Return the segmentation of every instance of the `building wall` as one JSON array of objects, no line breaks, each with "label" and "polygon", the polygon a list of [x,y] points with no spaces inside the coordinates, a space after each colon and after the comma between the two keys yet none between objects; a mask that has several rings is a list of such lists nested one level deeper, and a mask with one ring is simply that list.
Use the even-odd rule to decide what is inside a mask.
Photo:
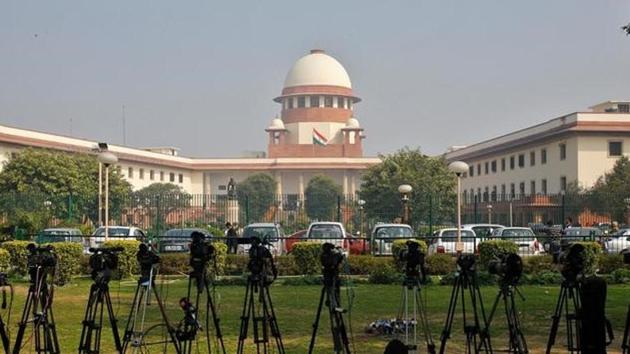
[{"label": "building wall", "polygon": [[609,155],[608,146],[610,141],[618,141],[622,142],[622,151],[624,156],[630,156],[630,137],[617,134],[608,134],[606,135],[584,135],[578,137],[578,147],[579,151],[578,168],[578,175],[580,183],[585,187],[590,187],[606,172],[612,169],[619,157]]},{"label": "building wall", "polygon": [[343,137],[341,131],[341,129],[345,127],[345,123],[307,122],[309,123],[292,123],[284,124],[287,130],[287,144],[300,144],[313,145],[313,129],[316,129],[326,137],[331,144],[339,144],[343,143]]}]

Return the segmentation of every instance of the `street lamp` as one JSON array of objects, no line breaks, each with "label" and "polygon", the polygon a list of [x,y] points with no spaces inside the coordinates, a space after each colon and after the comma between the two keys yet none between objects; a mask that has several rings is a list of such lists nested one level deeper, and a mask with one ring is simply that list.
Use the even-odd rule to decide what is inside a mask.
[{"label": "street lamp", "polygon": [[[360,228],[359,226],[360,237],[361,237],[365,238],[364,229],[364,205],[366,204],[366,200],[361,199],[357,201],[359,208],[359,218]],[[364,238],[363,245],[363,251],[365,254],[365,245],[366,241]]]},{"label": "street lamp", "polygon": [[409,195],[412,191],[413,189],[410,185],[406,184],[405,184],[398,186],[398,190],[401,195],[401,200],[403,208],[403,214],[401,222],[404,224],[410,224],[409,219],[409,208],[408,204],[409,200]]},{"label": "street lamp", "polygon": [[[104,166],[105,166],[104,181],[105,196],[104,219],[104,231],[105,241],[108,241],[109,215],[109,166],[114,164],[118,162],[117,156],[110,152],[105,151],[99,153],[97,157],[98,162]],[[99,187],[101,182],[99,181]]]},{"label": "street lamp", "polygon": [[460,254],[463,250],[463,245],[461,241],[461,176],[468,171],[469,167],[468,164],[462,161],[455,161],[447,165],[450,171],[456,174],[457,178],[457,236],[456,251]]},{"label": "street lamp", "polygon": [[488,223],[491,224],[492,222],[492,212],[493,206],[489,204],[488,206],[487,204],[488,216]]}]

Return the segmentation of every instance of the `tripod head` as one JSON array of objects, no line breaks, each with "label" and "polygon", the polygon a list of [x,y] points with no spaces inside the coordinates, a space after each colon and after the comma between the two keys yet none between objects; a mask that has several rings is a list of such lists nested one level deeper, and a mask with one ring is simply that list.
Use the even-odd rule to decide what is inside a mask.
[{"label": "tripod head", "polygon": [[330,243],[323,243],[322,246],[322,252],[320,256],[320,261],[322,268],[322,273],[324,277],[324,281],[325,285],[333,285],[338,278],[341,266],[345,258],[345,256],[342,249]]},{"label": "tripod head", "polygon": [[559,257],[560,271],[566,283],[572,284],[584,278],[586,269],[586,249],[582,244],[574,243],[561,253]]},{"label": "tripod head", "polygon": [[216,254],[216,250],[214,246],[209,242],[205,240],[205,234],[196,231],[191,234],[192,241],[190,247],[190,259],[189,263],[195,273],[203,274],[210,260],[214,258]]},{"label": "tripod head", "polygon": [[490,274],[498,275],[499,279],[500,285],[516,286],[523,272],[523,263],[521,257],[515,253],[503,253],[488,263],[488,270]]},{"label": "tripod head", "polygon": [[106,286],[112,278],[113,272],[118,268],[118,255],[125,250],[121,247],[106,248],[102,247],[100,248],[90,248],[88,252],[92,253],[89,259],[89,264],[92,269],[91,276],[97,286]]},{"label": "tripod head", "polygon": [[419,250],[419,243],[409,239],[406,243],[406,248],[399,253],[398,258],[399,263],[404,264],[406,281],[410,281],[413,280],[415,284],[419,280],[425,283],[426,279],[425,258],[425,254]]},{"label": "tripod head", "polygon": [[29,253],[27,257],[27,264],[29,272],[31,284],[35,284],[39,281],[38,277],[46,277],[46,275],[54,273],[57,263],[57,257],[52,246],[38,247],[35,243],[30,243],[26,248]]},{"label": "tripod head", "polygon": [[476,260],[475,255],[471,254],[462,254],[458,256],[456,263],[458,271],[463,275],[474,275],[476,271]]},{"label": "tripod head", "polygon": [[136,258],[139,263],[141,276],[139,282],[142,283],[151,280],[151,272],[153,268],[156,264],[160,263],[160,258],[150,246],[144,243],[140,243]]},{"label": "tripod head", "polygon": [[277,270],[274,263],[272,254],[262,241],[257,237],[251,237],[251,246],[249,250],[249,261],[247,266],[252,278],[263,281],[267,285],[271,284],[277,277]]}]

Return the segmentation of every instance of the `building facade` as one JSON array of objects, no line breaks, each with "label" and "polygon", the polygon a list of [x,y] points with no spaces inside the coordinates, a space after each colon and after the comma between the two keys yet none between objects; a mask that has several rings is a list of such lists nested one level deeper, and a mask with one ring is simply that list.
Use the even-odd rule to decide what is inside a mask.
[{"label": "building facade", "polygon": [[570,183],[576,183],[588,189],[604,174],[610,170],[621,156],[630,156],[630,101],[608,101],[594,106],[587,112],[576,112],[533,126],[498,137],[468,146],[450,148],[445,155],[448,162],[459,160],[469,163],[469,170],[462,180],[463,195],[469,199],[476,195],[482,200],[495,200],[500,196],[557,194],[565,190]]},{"label": "building facade", "polygon": [[[228,182],[233,179],[238,183],[253,174],[262,172],[271,174],[277,182],[277,195],[303,195],[308,182],[314,175],[328,175],[341,186],[344,194],[354,195],[359,188],[362,172],[370,166],[379,163],[379,158],[363,157],[363,131],[353,113],[354,105],[361,100],[354,94],[349,76],[344,68],[337,60],[320,50],[314,50],[298,60],[287,74],[281,94],[273,100],[280,104],[279,114],[266,129],[268,142],[268,151],[264,157],[240,158],[192,158],[180,156],[176,148],[153,148],[141,149],[109,144],[107,149],[119,157],[118,169],[135,190],[145,187],[153,183],[171,183],[181,186],[186,192],[196,194],[226,194]],[[0,162],[6,161],[11,155],[27,147],[47,148],[62,151],[95,154],[99,142],[4,126],[0,126]]]}]

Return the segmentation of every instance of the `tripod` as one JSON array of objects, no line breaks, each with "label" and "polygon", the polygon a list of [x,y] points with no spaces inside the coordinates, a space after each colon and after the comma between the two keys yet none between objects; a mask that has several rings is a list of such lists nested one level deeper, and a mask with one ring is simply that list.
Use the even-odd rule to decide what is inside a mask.
[{"label": "tripod", "polygon": [[[466,353],[479,353],[482,347],[486,353],[492,353],[490,337],[487,333],[487,322],[484,308],[481,293],[476,280],[475,263],[474,255],[464,255],[459,257],[457,261],[459,270],[456,276],[451,295],[447,317],[445,325],[441,335],[441,341],[440,354],[445,353],[446,345],[447,341],[450,337],[453,322],[458,300],[461,296],[462,316],[466,338]],[[468,325],[467,321],[466,300],[466,290],[468,290],[473,317],[473,323]],[[481,320],[483,324],[480,323],[480,319],[479,312],[481,312]],[[484,325],[483,330],[481,325]]]},{"label": "tripod", "polygon": [[[277,350],[280,354],[284,354],[285,351],[270,295],[269,290],[269,286],[277,276],[277,270],[273,261],[273,257],[268,249],[261,244],[261,240],[252,236],[252,245],[249,251],[249,256],[248,269],[250,273],[247,280],[246,290],[241,318],[240,330],[237,353],[242,354],[244,350],[244,342],[247,337],[250,317],[252,320],[254,337],[254,341],[258,353],[262,352],[269,353],[269,331],[275,340]],[[269,271],[271,271],[273,278],[269,279]]]},{"label": "tripod", "polygon": [[328,308],[330,319],[331,332],[333,339],[335,353],[344,353],[349,354],[351,353],[348,336],[345,325],[343,315],[345,311],[340,304],[340,279],[337,271],[332,273],[325,273],[323,277],[323,285],[315,320],[311,339],[309,347],[309,354],[313,353],[320,318],[324,302]]},{"label": "tripod", "polygon": [[[0,286],[2,289],[2,308],[5,309],[6,307],[6,288],[8,287],[10,291],[10,296],[11,296],[9,308],[9,313],[8,317],[10,318],[10,314],[13,300],[13,289],[12,285],[8,281],[6,273],[0,273]],[[10,353],[10,349],[9,336],[7,331],[6,326],[1,316],[0,317],[0,340],[1,338],[3,348],[5,353]]]},{"label": "tripod", "polygon": [[[180,324],[177,333],[177,337],[180,343],[182,354],[189,354],[192,352],[193,342],[198,331],[202,328],[198,320],[198,311],[201,296],[205,289],[206,297],[206,315],[205,326],[207,346],[209,353],[211,347],[210,343],[209,320],[210,316],[212,316],[218,342],[222,353],[226,353],[220,326],[220,321],[217,315],[214,303],[212,296],[206,268],[205,266],[201,269],[194,269],[189,275],[187,298],[183,299],[180,303],[185,313],[185,318]],[[195,278],[196,284],[195,299],[191,303],[192,283]]]},{"label": "tripod", "polygon": [[[420,293],[421,292],[419,275],[409,276],[408,274],[402,284],[401,291],[401,306],[398,318],[402,318],[405,329],[405,343],[408,349],[414,351],[418,351],[418,324],[421,323],[425,340],[427,347],[427,353],[432,354],[436,353],[432,336],[429,329],[428,319],[426,314],[426,310],[422,303]],[[409,317],[409,298],[412,298],[412,310],[413,317]],[[413,339],[410,345],[410,334],[409,328],[411,323],[413,323]]]},{"label": "tripod", "polygon": [[[580,283],[574,280],[564,280],[561,285],[561,289],[552,319],[552,324],[546,350],[547,354],[551,354],[551,349],[555,343],[558,329],[563,310],[565,315],[566,323],[567,346],[570,353],[579,353],[580,349],[580,338],[579,334],[581,329],[580,319],[577,315],[581,312],[580,291]],[[569,306],[573,305],[573,312],[570,312]]]},{"label": "tripod", "polygon": [[101,332],[103,324],[103,317],[105,308],[106,308],[113,335],[115,348],[118,353],[122,353],[122,347],[112,303],[109,291],[108,278],[107,279],[95,280],[95,283],[91,285],[89,297],[86,308],[79,347],[79,354],[96,354],[100,353]]},{"label": "tripod", "polygon": [[630,353],[630,344],[629,339],[630,341],[630,307],[629,305],[627,314],[626,319],[624,334],[622,342],[622,346],[621,346],[623,354],[627,354]]},{"label": "tripod", "polygon": [[[503,302],[505,309],[505,313],[507,321],[509,334],[509,345],[508,352],[511,353],[524,354],[528,353],[526,341],[520,326],[520,321],[516,307],[514,297],[515,293],[521,294],[516,286],[507,282],[501,282],[499,291],[492,307],[487,323],[487,330],[483,332],[483,336],[485,337],[489,335],[489,329],[498,306],[501,301]],[[479,344],[476,350],[480,350],[481,344]]]},{"label": "tripod", "polygon": [[[20,321],[13,350],[13,354],[19,354],[22,348],[22,343],[27,325],[33,323],[34,352],[38,353],[55,354],[60,352],[58,339],[56,331],[52,309],[53,293],[53,285],[48,285],[46,276],[54,274],[56,263],[56,258],[53,266],[44,266],[40,264],[33,265],[29,271],[30,272],[31,280],[21,320]],[[32,318],[28,317],[32,314]]]},{"label": "tripod", "polygon": [[[139,279],[131,309],[128,318],[121,352],[125,353],[130,345],[134,347],[133,352],[146,352],[146,347],[154,345],[164,345],[163,353],[166,353],[168,343],[171,342],[177,354],[181,354],[180,346],[174,329],[169,322],[164,307],[154,283],[155,264],[152,264],[147,276],[143,276]],[[152,293],[154,296],[163,320],[162,324],[152,326],[146,329],[144,328],[147,309]],[[154,341],[147,339],[150,331],[164,325],[168,334],[169,338],[164,338],[159,341]]]}]

